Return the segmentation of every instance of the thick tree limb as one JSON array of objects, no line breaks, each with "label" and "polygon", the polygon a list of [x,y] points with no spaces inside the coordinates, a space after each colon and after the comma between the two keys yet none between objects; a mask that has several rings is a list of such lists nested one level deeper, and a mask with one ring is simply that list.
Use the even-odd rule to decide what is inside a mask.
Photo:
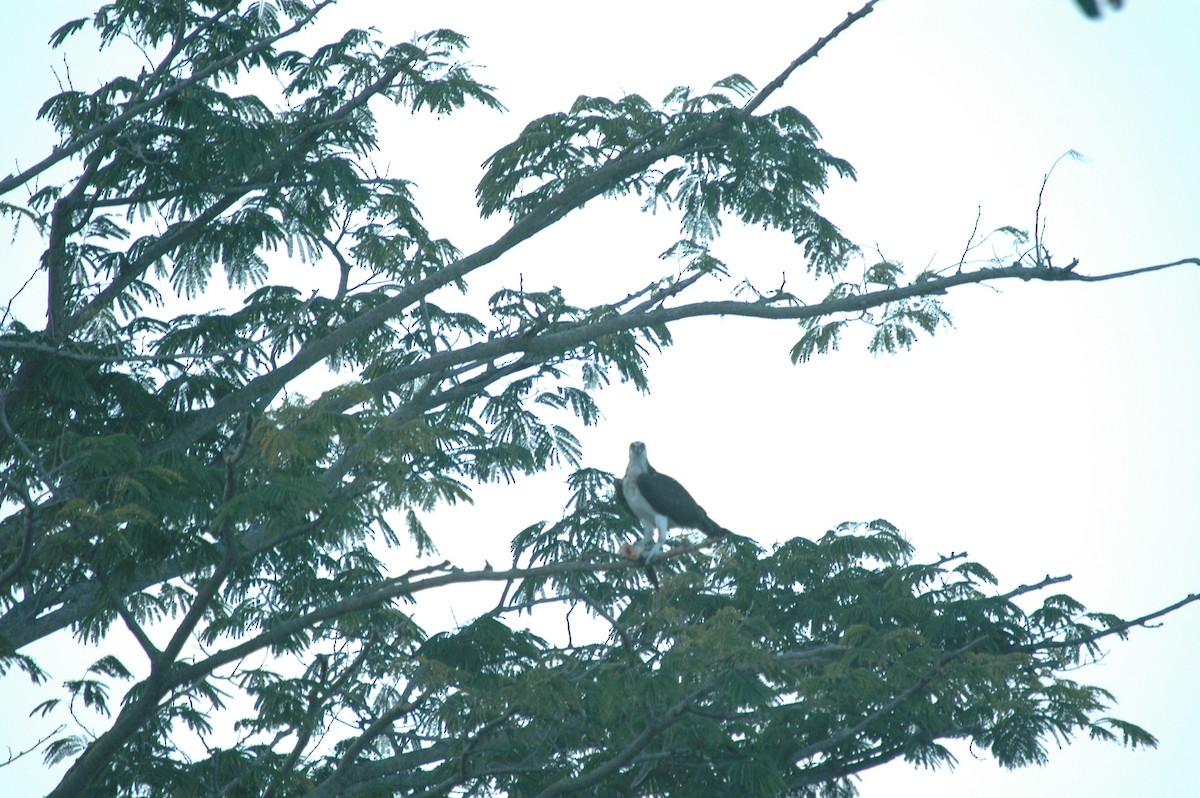
[{"label": "thick tree limb", "polygon": [[186,683],[173,677],[179,653],[194,631],[235,563],[235,559],[231,550],[221,564],[198,591],[192,605],[159,655],[151,660],[151,674],[142,683],[137,698],[125,704],[110,728],[89,744],[71,766],[47,798],[73,798],[83,793],[99,772],[108,765],[112,756],[132,735],[136,733],[157,710],[161,699],[177,685]]}]

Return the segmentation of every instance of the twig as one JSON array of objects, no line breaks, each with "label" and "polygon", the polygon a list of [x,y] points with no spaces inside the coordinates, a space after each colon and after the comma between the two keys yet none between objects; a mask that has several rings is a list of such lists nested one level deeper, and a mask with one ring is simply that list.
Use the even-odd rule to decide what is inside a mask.
[{"label": "twig", "polygon": [[10,748],[6,757],[0,764],[0,768],[11,764],[34,751],[46,742],[67,728],[63,725],[59,726],[38,740],[29,747],[14,754]]},{"label": "twig", "polygon": [[[1069,150],[1057,158],[1044,176],[1039,192],[1035,211],[1034,238],[1034,257],[1036,266],[1050,266],[1049,253],[1044,250],[1044,226],[1045,222],[1041,220],[1044,194],[1053,171],[1064,158],[1070,157],[1077,160],[1082,157],[1076,150]],[[1047,258],[1043,264],[1043,255],[1044,251]]]},{"label": "twig", "polygon": [[952,552],[947,555],[942,555],[936,560],[929,565],[936,568],[938,568],[955,560],[967,558],[968,554],[965,550],[962,552]]},{"label": "twig", "polygon": [[1062,279],[1067,279],[1085,282],[1098,282],[1149,273],[1188,264],[1200,266],[1200,257],[1190,257],[1167,263],[1125,270],[1120,272],[1099,275],[1077,274],[1073,272],[1074,264],[1057,271],[1067,273]]},{"label": "twig", "polygon": [[[17,299],[35,279],[40,268],[35,269],[21,286],[10,298],[0,319],[0,329],[4,326],[12,315],[13,305]],[[4,203],[0,203],[0,206],[9,207]]]},{"label": "twig", "polygon": [[958,270],[960,273],[964,265],[966,256],[970,251],[972,247],[974,239],[977,233],[982,211],[981,206],[977,206],[977,213],[973,227],[962,255],[958,264]]},{"label": "twig", "polygon": [[584,603],[597,614],[607,621],[621,641],[629,655],[631,663],[637,663],[637,648],[634,644],[627,628],[614,617],[602,606],[583,594],[571,591],[572,597]]}]

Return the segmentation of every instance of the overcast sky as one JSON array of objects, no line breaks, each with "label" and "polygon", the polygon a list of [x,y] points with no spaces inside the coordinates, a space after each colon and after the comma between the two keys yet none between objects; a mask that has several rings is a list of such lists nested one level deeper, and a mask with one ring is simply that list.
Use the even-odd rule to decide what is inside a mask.
[{"label": "overcast sky", "polygon": [[[721,524],[768,544],[797,535],[814,537],[841,521],[885,517],[899,526],[924,560],[962,550],[997,573],[1004,590],[1054,573],[1075,576],[1063,589],[1092,608],[1134,617],[1200,590],[1200,378],[1200,269],[1185,268],[1099,285],[1004,285],[962,288],[946,298],[956,326],[896,357],[871,358],[864,335],[803,366],[788,363],[795,328],[747,320],[685,322],[676,329],[677,344],[654,362],[649,396],[618,386],[600,394],[605,420],[583,434],[585,464],[620,471],[631,439],[645,440],[654,465],[684,482]],[[824,147],[854,164],[860,179],[834,184],[821,207],[851,238],[917,270],[957,263],[972,227],[1030,226],[1044,173],[1068,149],[1086,157],[1059,163],[1044,198],[1050,248],[1062,263],[1079,257],[1081,271],[1101,274],[1200,254],[1200,48],[1200,5],[1189,0],[1133,0],[1100,23],[1087,21],[1069,0],[888,0],[797,73],[776,99],[804,111],[824,134]],[[563,3],[382,3],[348,0],[338,10],[347,25],[376,25],[388,39],[445,26],[471,36],[471,57],[510,112],[475,111],[432,122],[385,114],[383,162],[398,176],[414,177],[429,226],[467,251],[492,240],[502,223],[477,221],[471,200],[481,161],[537,115],[567,108],[578,94],[641,94],[655,101],[677,84],[704,87],[735,71],[762,85],[857,5],[850,2],[631,3],[619,0],[572,14]],[[1052,754],[1049,766],[1008,773],[960,746],[957,771],[930,773],[897,762],[870,773],[860,785],[864,798],[907,795],[1178,795],[1195,784],[1200,698],[1193,676],[1200,652],[1200,609],[1192,606],[1109,647],[1108,657],[1072,676],[1113,690],[1120,702],[1113,714],[1143,725],[1160,738],[1159,750],[1136,752],[1084,740]],[[576,304],[643,284],[669,266],[656,259],[677,233],[668,218],[640,215],[634,202],[588,207],[506,257],[496,271],[523,275],[527,289],[561,285]],[[0,147],[5,172],[44,153],[51,140],[32,115],[54,88],[48,32],[90,5],[72,2],[13,5],[0,32],[6,74]],[[557,518],[565,496],[561,473],[480,494],[476,506],[439,514],[428,523],[443,553],[469,567],[484,557],[504,563],[510,534],[534,520]],[[748,278],[816,301],[827,287],[807,280],[798,254],[778,236],[730,229],[716,248],[736,279]],[[31,261],[9,258],[0,273],[5,301],[30,274]],[[82,54],[70,57],[76,86],[91,89],[99,80]],[[40,295],[31,295],[21,312],[40,326]],[[14,795],[36,794],[32,775]],[[75,675],[45,662],[57,679]]]}]

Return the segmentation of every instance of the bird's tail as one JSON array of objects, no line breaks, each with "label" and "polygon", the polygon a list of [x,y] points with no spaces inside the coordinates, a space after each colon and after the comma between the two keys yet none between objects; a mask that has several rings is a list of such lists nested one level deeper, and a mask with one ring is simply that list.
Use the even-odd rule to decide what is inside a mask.
[{"label": "bird's tail", "polygon": [[701,531],[710,538],[729,536],[734,536],[733,532],[721,526],[710,519],[706,518],[706,522]]}]

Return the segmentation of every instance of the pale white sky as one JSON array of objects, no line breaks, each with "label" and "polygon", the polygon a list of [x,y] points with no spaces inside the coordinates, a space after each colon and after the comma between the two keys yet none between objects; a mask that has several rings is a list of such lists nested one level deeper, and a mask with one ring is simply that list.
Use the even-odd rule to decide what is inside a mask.
[{"label": "pale white sky", "polygon": [[[648,397],[619,386],[600,395],[605,421],[583,434],[586,464],[619,471],[630,439],[646,440],[655,466],[683,480],[720,523],[768,544],[797,534],[813,537],[842,520],[886,517],[901,527],[924,560],[962,549],[994,571],[1006,588],[1050,574],[1074,574],[1063,590],[1094,608],[1133,617],[1200,590],[1200,419],[1199,270],[1191,268],[1098,285],[1013,285],[964,288],[946,299],[957,326],[897,357],[871,358],[862,339],[848,339],[842,352],[794,368],[786,358],[796,330],[759,321],[695,321],[676,328],[677,345],[656,360]],[[1049,245],[1064,262],[1078,256],[1081,271],[1103,273],[1200,254],[1199,5],[1188,0],[1135,0],[1100,23],[1088,22],[1069,0],[888,0],[792,78],[776,100],[800,107],[823,132],[825,147],[855,164],[859,180],[834,186],[822,207],[853,239],[919,269],[956,262],[981,206],[981,229],[1030,225],[1042,175],[1064,151],[1078,149],[1087,162],[1062,161],[1045,195]],[[471,36],[471,55],[510,113],[471,111],[436,122],[386,114],[383,165],[416,181],[429,226],[467,251],[490,240],[503,225],[475,219],[472,193],[481,161],[536,115],[566,108],[578,94],[639,93],[656,100],[677,83],[701,88],[735,71],[762,85],[856,5],[847,2],[611,3],[576,16],[559,3],[378,3],[348,0],[338,10],[349,25],[375,25],[393,39],[444,26]],[[1158,751],[1135,751],[1084,741],[1052,754],[1049,766],[1010,773],[962,748],[957,771],[931,773],[892,763],[865,777],[863,798],[904,795],[1181,795],[1196,783],[1200,698],[1192,676],[1200,651],[1200,609],[1191,607],[1110,647],[1105,660],[1074,675],[1112,690],[1120,702],[1113,714],[1140,723],[1161,739]],[[646,282],[665,266],[655,258],[675,236],[670,219],[637,214],[635,203],[609,203],[579,212],[498,263],[497,274],[523,274],[528,287],[560,285],[577,304]],[[10,76],[1,89],[7,122],[0,134],[4,171],[29,162],[51,142],[44,129],[27,120],[55,87],[44,42],[53,28],[91,5],[74,1],[11,8],[0,41]],[[534,520],[556,518],[566,494],[559,474],[484,491],[476,504],[428,520],[444,555],[471,565],[486,557],[503,563],[510,534]],[[826,286],[807,283],[797,254],[775,235],[730,230],[716,248],[738,279],[746,275],[773,287],[785,271],[790,291],[816,299]],[[29,275],[30,261],[17,258],[0,270],[4,300]],[[76,85],[95,85],[83,55],[70,59]],[[40,294],[25,309],[36,324]],[[33,775],[17,795],[37,794]]]}]

